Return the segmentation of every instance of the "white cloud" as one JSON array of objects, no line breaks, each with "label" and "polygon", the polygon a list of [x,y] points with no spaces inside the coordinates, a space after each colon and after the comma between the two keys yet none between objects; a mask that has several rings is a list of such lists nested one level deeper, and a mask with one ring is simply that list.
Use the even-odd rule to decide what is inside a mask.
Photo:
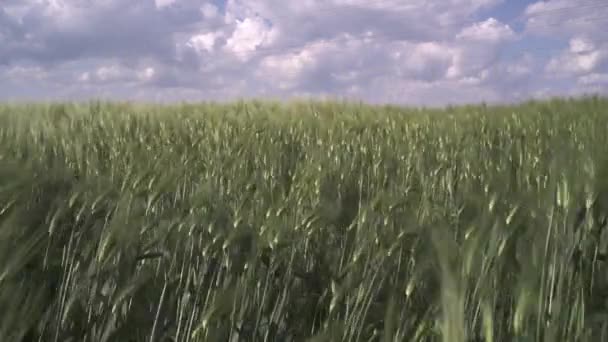
[{"label": "white cloud", "polygon": [[15,67],[9,68],[7,72],[8,76],[15,79],[30,79],[41,80],[45,79],[48,75],[47,71],[43,70],[40,66],[16,66]]},{"label": "white cloud", "polygon": [[[604,38],[605,34],[605,20],[601,19],[608,14],[608,3],[590,1],[582,3],[565,0],[537,1],[528,6],[524,13],[527,17],[526,26],[526,34],[562,40],[566,39],[569,46],[561,51],[557,50],[547,61],[544,70],[549,79],[559,78],[565,80],[570,80],[572,84],[587,85],[593,79],[592,75],[597,75],[608,71],[607,67],[608,47]],[[577,90],[573,89],[569,91],[576,94]]]},{"label": "white cloud", "polygon": [[315,61],[314,52],[309,49],[304,50],[294,54],[276,55],[265,57],[261,62],[261,67],[275,73],[280,77],[285,77],[292,78],[296,76],[305,69],[306,66],[312,65]]},{"label": "white cloud", "polygon": [[497,20],[493,18],[490,18],[482,22],[476,23],[470,26],[466,27],[457,34],[456,38],[465,41],[478,41],[494,43],[500,43],[515,37],[514,31],[507,25],[501,23]]},{"label": "white cloud", "polygon": [[219,14],[219,12],[218,8],[214,5],[210,3],[204,3],[200,8],[200,10],[204,17],[208,19],[216,18]]},{"label": "white cloud", "polygon": [[[595,7],[566,0],[539,1],[527,7],[523,16],[526,26],[522,33],[506,23],[486,16],[487,10],[506,2],[501,0],[414,0],[410,1],[322,0],[285,1],[279,0],[228,0],[223,7],[206,0],[155,0],[135,1],[113,0],[0,0],[0,78],[0,98],[19,93],[17,84],[32,83],[32,93],[45,92],[59,96],[93,96],[107,94],[121,98],[192,99],[260,96],[286,98],[293,95],[324,95],[356,97],[365,100],[433,104],[521,99],[531,94],[573,93],[591,89],[608,89],[605,78],[608,73],[608,42],[603,42],[601,21],[585,21],[579,19],[608,13],[608,7],[597,1]],[[544,41],[547,36],[565,46],[562,51]],[[540,51],[525,52],[532,45]],[[564,12],[561,7],[574,8]]]},{"label": "white cloud", "polygon": [[551,75],[559,77],[561,76],[578,75],[590,73],[596,71],[606,57],[606,53],[603,51],[593,49],[585,47],[585,49],[581,50],[581,46],[576,46],[571,45],[570,51],[564,51],[561,55],[550,59],[546,67],[546,71]]},{"label": "white cloud", "polygon": [[78,78],[78,80],[81,82],[88,82],[92,79],[91,78],[90,72],[82,72]]},{"label": "white cloud", "polygon": [[321,41],[311,43],[300,50],[290,53],[283,53],[266,56],[260,61],[259,67],[255,74],[258,79],[264,82],[271,81],[269,82],[279,81],[278,85],[281,90],[294,88],[303,76],[305,77],[307,72],[314,70],[318,65],[319,60],[326,54],[336,49],[336,45],[329,42]]},{"label": "white cloud", "polygon": [[97,70],[95,74],[98,80],[103,81],[101,82],[107,81],[111,81],[116,80],[120,78],[122,73],[118,66],[113,65],[111,66],[105,66],[101,67]]},{"label": "white cloud", "polygon": [[478,103],[483,101],[490,102],[495,102],[503,99],[501,94],[494,89],[478,85],[474,82],[470,82],[453,80],[445,80],[434,82],[430,82],[402,79],[389,76],[377,79],[364,91],[370,93],[370,101],[377,102],[382,102],[403,103],[404,100],[413,105],[427,105],[429,106],[438,105],[435,99],[442,98],[441,105],[450,104]]},{"label": "white cloud", "polygon": [[151,67],[148,67],[138,72],[138,77],[140,81],[148,81],[152,79],[155,75],[156,74],[155,69]]},{"label": "white cloud", "polygon": [[583,76],[578,79],[578,82],[585,85],[608,85],[608,73],[594,73],[587,75]]},{"label": "white cloud", "polygon": [[231,36],[227,40],[225,48],[233,53],[243,60],[248,58],[248,53],[253,51],[262,46],[267,45],[272,43],[278,33],[278,32],[262,19],[257,17],[255,18],[246,18],[243,20],[237,20],[235,28]]},{"label": "white cloud", "polygon": [[452,61],[446,73],[447,78],[452,79],[458,79],[463,78],[470,82],[481,82],[484,78],[490,68],[500,59],[499,54],[500,50],[511,41],[516,38],[516,34],[509,26],[504,24],[493,18],[464,27],[456,36],[455,40],[451,45],[450,49],[444,48],[443,51],[451,53]]},{"label": "white cloud", "polygon": [[547,0],[535,2],[527,6],[524,12],[526,20],[526,32],[532,34],[544,36],[563,37],[569,37],[585,35],[591,37],[603,37],[605,32],[605,16],[608,15],[608,4],[603,1],[586,1],[582,2],[570,0]]},{"label": "white cloud", "polygon": [[505,73],[507,74],[503,76],[513,79],[519,79],[533,74],[535,64],[534,58],[529,55],[525,55],[518,60],[511,62],[507,63],[504,67]]},{"label": "white cloud", "polygon": [[63,30],[72,30],[85,24],[84,15],[84,9],[73,0],[44,0],[39,3],[41,3],[40,14],[54,26],[55,28]]},{"label": "white cloud", "polygon": [[422,43],[403,44],[400,49],[392,53],[395,59],[396,65],[399,75],[406,78],[423,79],[428,81],[442,79],[446,77],[454,62],[457,52],[453,47],[436,42],[426,42]]},{"label": "white cloud", "polygon": [[203,52],[213,52],[216,44],[216,40],[222,36],[222,32],[206,32],[208,33],[203,33],[195,35],[190,38],[186,44],[187,46],[192,48],[199,54]]},{"label": "white cloud", "polygon": [[154,0],[157,8],[161,8],[170,6],[177,1],[175,0]]},{"label": "white cloud", "polygon": [[588,39],[583,38],[579,37],[575,37],[577,38],[572,38],[569,43],[569,47],[571,52],[574,53],[586,53],[590,52],[594,50],[594,44]]},{"label": "white cloud", "polygon": [[116,64],[102,64],[92,68],[87,66],[88,70],[85,70],[74,76],[79,83],[90,85],[99,85],[138,84],[138,83],[142,84],[154,80],[158,75],[156,67],[143,65],[130,67],[126,65],[114,63]]}]

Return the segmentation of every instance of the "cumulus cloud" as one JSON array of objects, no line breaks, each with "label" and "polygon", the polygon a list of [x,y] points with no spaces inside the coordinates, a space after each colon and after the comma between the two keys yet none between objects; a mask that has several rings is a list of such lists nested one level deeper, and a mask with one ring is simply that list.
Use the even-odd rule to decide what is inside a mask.
[{"label": "cumulus cloud", "polygon": [[605,57],[602,51],[593,50],[586,52],[577,52],[569,51],[565,52],[560,56],[551,59],[547,65],[546,70],[548,72],[555,76],[572,75],[584,75],[595,71]]},{"label": "cumulus cloud", "polygon": [[[567,86],[562,86],[560,91],[569,95],[588,92],[599,93],[605,93],[608,89],[603,77],[608,71],[608,42],[605,38],[605,22],[608,15],[608,4],[604,1],[594,1],[574,2],[567,0],[551,0],[534,2],[527,6],[524,12],[526,19],[525,33],[538,37],[564,41],[563,48],[555,50],[547,60],[544,66],[544,76],[548,81],[559,82]],[[556,94],[555,90],[546,84],[545,93]]]},{"label": "cumulus cloud", "polygon": [[237,19],[235,27],[231,35],[226,42],[225,48],[233,53],[240,58],[248,58],[247,53],[254,51],[259,47],[268,46],[272,43],[277,33],[277,31],[272,28],[270,24],[261,19],[262,18],[246,18],[242,20]]},{"label": "cumulus cloud", "polygon": [[586,39],[581,37],[578,37],[571,39],[569,43],[570,51],[573,53],[587,53],[593,51],[595,47],[594,46],[593,42],[592,42],[588,39]]},{"label": "cumulus cloud", "polygon": [[476,23],[461,30],[461,32],[457,34],[456,38],[465,41],[472,41],[496,43],[500,43],[506,40],[513,38],[515,35],[512,29],[507,25],[501,23],[497,20],[493,18],[490,18],[482,22]]},{"label": "cumulus cloud", "polygon": [[206,52],[210,53],[214,51],[216,42],[218,38],[222,36],[221,32],[209,32],[203,33],[193,35],[188,41],[186,45],[194,50],[200,54]]},{"label": "cumulus cloud", "polygon": [[608,85],[608,73],[592,73],[579,78],[579,82],[585,85]]},{"label": "cumulus cloud", "polygon": [[[0,98],[82,98],[104,96],[122,99],[177,100],[226,99],[238,97],[338,96],[377,102],[400,102],[412,104],[435,104],[515,100],[538,94],[573,93],[590,90],[607,90],[608,42],[602,42],[602,21],[586,19],[608,11],[606,2],[590,0],[580,5],[567,0],[530,1],[517,18],[524,21],[523,29],[515,29],[517,23],[495,15],[513,2],[502,0],[414,0],[410,1],[318,0],[295,1],[269,0],[3,0],[0,4],[0,75],[5,81],[0,84]],[[554,49],[549,54],[526,50],[539,42],[559,41],[562,45],[540,45]]]},{"label": "cumulus cloud", "polygon": [[[578,37],[570,39],[569,47],[557,56],[550,59],[545,68],[546,73],[552,77],[581,77],[581,79],[588,79],[592,74],[596,74],[608,71],[608,48],[605,46],[597,46],[590,40]],[[590,82],[581,81],[586,84]]]},{"label": "cumulus cloud", "polygon": [[99,66],[91,70],[83,71],[78,74],[77,79],[80,84],[93,85],[105,85],[121,83],[122,84],[142,84],[154,80],[157,73],[154,67],[148,66],[147,67],[143,66],[136,68],[130,68],[125,65],[115,64],[108,64]]},{"label": "cumulus cloud", "polygon": [[215,18],[219,15],[219,11],[217,7],[213,4],[209,3],[204,3],[200,8],[200,10],[204,18],[209,19]]},{"label": "cumulus cloud", "polygon": [[155,0],[155,3],[157,8],[161,8],[169,6],[170,6],[177,0]]},{"label": "cumulus cloud", "polygon": [[437,80],[445,78],[452,67],[456,59],[457,52],[454,47],[446,46],[436,42],[422,42],[424,43],[411,44],[403,46],[392,54],[396,57],[398,71],[398,75],[406,78],[430,81]]},{"label": "cumulus cloud", "polygon": [[492,17],[482,22],[475,23],[462,29],[456,36],[456,44],[454,51],[453,63],[448,71],[448,76],[452,78],[467,77],[477,77],[493,65],[499,58],[499,54],[502,47],[515,38],[516,34],[509,26],[501,23]]},{"label": "cumulus cloud", "polygon": [[47,71],[46,71],[40,67],[36,66],[15,66],[6,70],[6,77],[17,80],[36,80],[40,81],[45,79],[48,75]]},{"label": "cumulus cloud", "polygon": [[539,35],[552,36],[560,34],[571,36],[576,35],[603,36],[605,23],[603,19],[608,13],[608,3],[601,0],[585,0],[581,1],[563,0],[548,0],[534,2],[528,5],[523,13],[526,19],[526,28],[527,32]]}]

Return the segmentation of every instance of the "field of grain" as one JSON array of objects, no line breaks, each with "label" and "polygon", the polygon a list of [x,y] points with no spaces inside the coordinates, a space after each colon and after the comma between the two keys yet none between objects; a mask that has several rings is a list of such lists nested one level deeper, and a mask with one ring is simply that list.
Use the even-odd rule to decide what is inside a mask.
[{"label": "field of grain", "polygon": [[5,104],[0,107],[0,341],[488,341],[608,341],[608,277],[605,228],[608,211],[608,99],[590,98],[531,102],[515,106],[476,106],[422,110],[327,102],[296,102],[285,104],[266,102],[161,106],[94,102],[78,104]]}]

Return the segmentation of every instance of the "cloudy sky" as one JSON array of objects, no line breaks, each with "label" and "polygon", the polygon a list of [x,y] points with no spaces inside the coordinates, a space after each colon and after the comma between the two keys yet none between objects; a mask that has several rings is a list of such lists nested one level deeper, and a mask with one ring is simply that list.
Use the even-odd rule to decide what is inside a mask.
[{"label": "cloudy sky", "polygon": [[159,101],[227,100],[256,97],[282,99],[293,97],[329,97],[361,100],[376,103],[395,103],[415,105],[442,105],[485,101],[490,102],[518,101],[533,97],[608,93],[608,0],[592,0],[283,0],[0,0],[0,100],[105,99]]}]

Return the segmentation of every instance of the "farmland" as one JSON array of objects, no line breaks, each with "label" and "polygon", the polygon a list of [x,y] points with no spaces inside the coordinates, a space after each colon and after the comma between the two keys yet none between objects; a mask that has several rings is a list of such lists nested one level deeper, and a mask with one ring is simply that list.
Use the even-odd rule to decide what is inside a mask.
[{"label": "farmland", "polygon": [[559,99],[508,106],[472,106],[425,110],[346,103],[301,101],[286,104],[258,101],[211,104],[150,105],[117,103],[6,104],[0,108],[0,341],[550,341],[600,341],[608,339],[608,277],[605,228],[608,211],[608,99],[589,97],[578,99]]}]

